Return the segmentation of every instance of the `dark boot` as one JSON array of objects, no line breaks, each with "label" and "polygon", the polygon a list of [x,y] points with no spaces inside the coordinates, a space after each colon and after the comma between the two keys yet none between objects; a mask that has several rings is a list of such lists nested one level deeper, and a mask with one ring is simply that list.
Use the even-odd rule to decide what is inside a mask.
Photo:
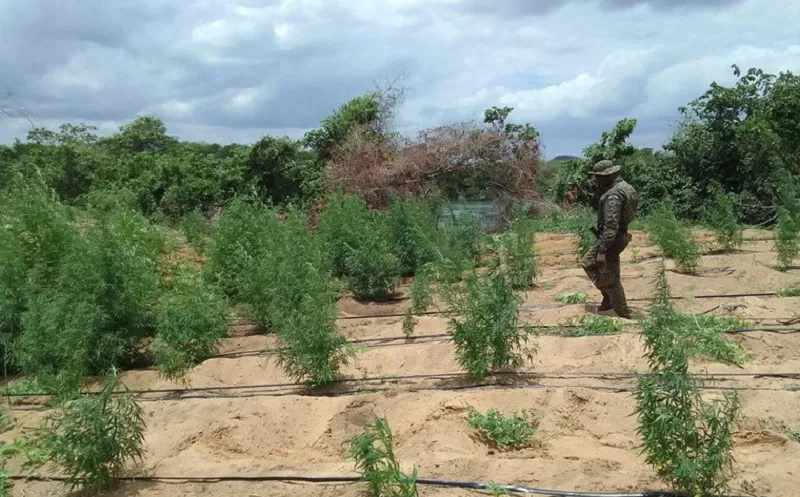
[{"label": "dark boot", "polygon": [[627,304],[626,297],[622,286],[618,281],[609,292],[609,294],[612,298],[612,306],[615,313],[620,317],[626,319],[633,319],[633,314]]},{"label": "dark boot", "polygon": [[602,301],[597,310],[601,312],[611,310],[613,307],[611,299],[607,292],[603,291],[602,292]]}]

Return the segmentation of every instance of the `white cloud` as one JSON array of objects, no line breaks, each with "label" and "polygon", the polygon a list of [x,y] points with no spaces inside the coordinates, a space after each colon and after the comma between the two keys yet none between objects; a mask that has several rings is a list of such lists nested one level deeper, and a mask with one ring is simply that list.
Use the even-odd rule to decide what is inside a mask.
[{"label": "white cloud", "polygon": [[[486,106],[510,105],[516,108],[511,118],[530,122],[540,130],[549,154],[576,153],[621,117],[637,117],[641,122],[633,140],[642,145],[659,146],[667,137],[678,106],[700,95],[712,81],[732,82],[731,63],[768,70],[800,70],[800,53],[796,31],[800,21],[800,3],[781,0],[715,0],[701,3],[684,0],[566,0],[543,3],[526,0],[255,0],[188,0],[179,4],[165,0],[87,0],[65,10],[57,0],[36,0],[24,5],[15,0],[0,0],[0,89],[15,91],[14,106],[24,107],[39,125],[57,126],[61,122],[103,123],[103,131],[111,131],[140,113],[155,113],[164,119],[170,132],[186,139],[249,141],[275,130],[290,130],[297,137],[349,98],[405,71],[410,90],[396,122],[402,130],[410,132],[447,121],[480,118]],[[0,120],[0,143],[25,135],[27,122]]]}]

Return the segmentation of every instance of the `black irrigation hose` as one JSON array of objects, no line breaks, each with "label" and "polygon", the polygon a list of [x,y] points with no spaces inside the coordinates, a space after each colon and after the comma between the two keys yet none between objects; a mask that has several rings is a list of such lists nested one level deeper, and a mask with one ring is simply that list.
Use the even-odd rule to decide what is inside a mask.
[{"label": "black irrigation hose", "polygon": [[[283,383],[240,385],[226,385],[214,387],[196,387],[165,389],[139,389],[117,390],[112,394],[131,394],[135,395],[152,394],[181,394],[205,392],[247,390],[282,389],[296,389],[301,386],[296,383]],[[541,379],[586,378],[602,379],[606,378],[631,379],[652,375],[652,373],[608,372],[554,372],[550,373],[528,372],[497,372],[489,376],[493,378],[512,377],[527,379]],[[468,373],[462,372],[448,373],[385,376],[362,378],[349,378],[336,380],[330,385],[345,384],[364,384],[378,382],[394,382],[408,380],[428,380],[437,379],[441,380],[466,378],[470,377]],[[738,377],[800,379],[800,372],[781,372],[775,373],[761,372],[751,373],[693,373],[689,375],[700,378],[719,379]],[[52,395],[41,392],[16,392],[8,395],[12,397],[48,397]],[[479,384],[466,386],[463,388],[474,388],[498,386],[515,386],[503,384]],[[593,388],[595,387],[577,385],[570,388]],[[780,389],[751,388],[755,390],[784,390]],[[100,392],[86,392],[82,395],[94,395]],[[319,391],[316,395],[324,396],[328,394]],[[443,388],[432,387],[431,390],[438,390]],[[353,393],[350,391],[343,394]]]},{"label": "black irrigation hose", "polygon": [[[671,300],[696,299],[711,299],[732,298],[755,297],[779,297],[778,292],[762,292],[760,293],[718,294],[698,295],[685,297],[681,296],[670,296]],[[343,316],[337,316],[336,320],[351,320],[380,318],[397,317],[404,317],[406,313],[384,313],[386,314]],[[540,306],[520,307],[519,311],[525,313],[534,312],[559,308],[575,305],[585,305],[584,302],[579,304],[561,304],[546,306]],[[415,313],[414,316],[431,315],[440,315],[446,313],[443,311],[426,311],[419,313]],[[641,297],[639,298],[631,298],[627,301],[636,302],[642,302],[651,301],[653,297]]]},{"label": "black irrigation hose", "polygon": [[[360,344],[367,348],[381,348],[414,345],[418,343],[434,343],[445,339],[449,340],[451,335],[446,333],[433,334],[410,336],[394,336],[375,338],[351,340],[347,341],[348,344]],[[743,334],[759,332],[771,333],[781,335],[791,335],[800,333],[800,328],[794,328],[765,326],[761,327],[733,329],[724,331],[725,334]],[[236,358],[266,354],[282,350],[281,348],[269,349],[248,350],[218,354],[208,357],[208,359],[215,359]],[[606,337],[610,336],[632,334],[639,334],[639,331],[620,331],[604,334],[595,334],[577,335],[550,333],[542,333],[543,336],[552,336],[562,338],[584,338],[594,336]],[[557,329],[586,329],[579,325],[558,325],[548,326],[540,325],[533,328],[546,330]],[[401,343],[391,343],[391,342],[405,341]]]},{"label": "black irrigation hose", "polygon": [[[625,492],[587,492],[558,490],[528,487],[516,485],[495,485],[479,482],[423,478],[416,478],[417,485],[425,485],[476,490],[489,490],[493,487],[501,488],[507,492],[556,497],[682,497],[679,493],[671,491],[648,491],[631,493]],[[145,476],[117,477],[110,479],[120,482],[135,482],[139,481],[188,483],[197,482],[209,483],[230,482],[277,482],[338,484],[343,483],[357,483],[365,481],[360,477],[344,476],[275,476],[218,476],[196,477]],[[9,475],[8,479],[18,481],[58,482],[71,482],[69,478],[57,476],[50,477],[40,476]]]}]

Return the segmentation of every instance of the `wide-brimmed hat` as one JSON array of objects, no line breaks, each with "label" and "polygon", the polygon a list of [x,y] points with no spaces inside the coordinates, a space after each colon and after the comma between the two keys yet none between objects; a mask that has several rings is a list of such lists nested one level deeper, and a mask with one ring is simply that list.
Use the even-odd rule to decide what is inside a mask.
[{"label": "wide-brimmed hat", "polygon": [[606,176],[614,174],[620,171],[620,166],[616,165],[610,160],[602,160],[595,163],[590,174],[597,176]]}]

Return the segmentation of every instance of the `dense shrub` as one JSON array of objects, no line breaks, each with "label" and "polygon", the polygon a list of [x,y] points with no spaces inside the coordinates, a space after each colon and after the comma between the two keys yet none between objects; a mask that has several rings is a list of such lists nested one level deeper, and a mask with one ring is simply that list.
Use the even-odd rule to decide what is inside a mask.
[{"label": "dense shrub", "polygon": [[392,252],[399,261],[402,275],[407,276],[413,275],[425,264],[436,260],[437,232],[436,217],[424,200],[414,197],[393,200],[386,215],[388,241]]},{"label": "dense shrub", "polygon": [[14,361],[24,372],[54,376],[63,370],[78,375],[94,373],[122,363],[131,357],[139,340],[153,331],[154,322],[151,307],[161,291],[158,265],[163,247],[160,234],[139,213],[122,207],[98,213],[95,218],[75,220],[66,209],[39,188],[23,188],[6,198],[3,242],[16,250],[11,252],[12,258],[4,262],[3,274],[10,278],[25,276],[16,294],[4,299],[4,315],[9,327],[17,327],[18,338],[14,346]]},{"label": "dense shrub", "polygon": [[219,340],[227,334],[226,302],[221,292],[203,280],[198,269],[186,266],[178,269],[172,286],[160,298],[155,309],[156,315],[156,335],[152,347],[156,366],[164,377],[171,379],[181,379],[193,366],[212,355]]}]

